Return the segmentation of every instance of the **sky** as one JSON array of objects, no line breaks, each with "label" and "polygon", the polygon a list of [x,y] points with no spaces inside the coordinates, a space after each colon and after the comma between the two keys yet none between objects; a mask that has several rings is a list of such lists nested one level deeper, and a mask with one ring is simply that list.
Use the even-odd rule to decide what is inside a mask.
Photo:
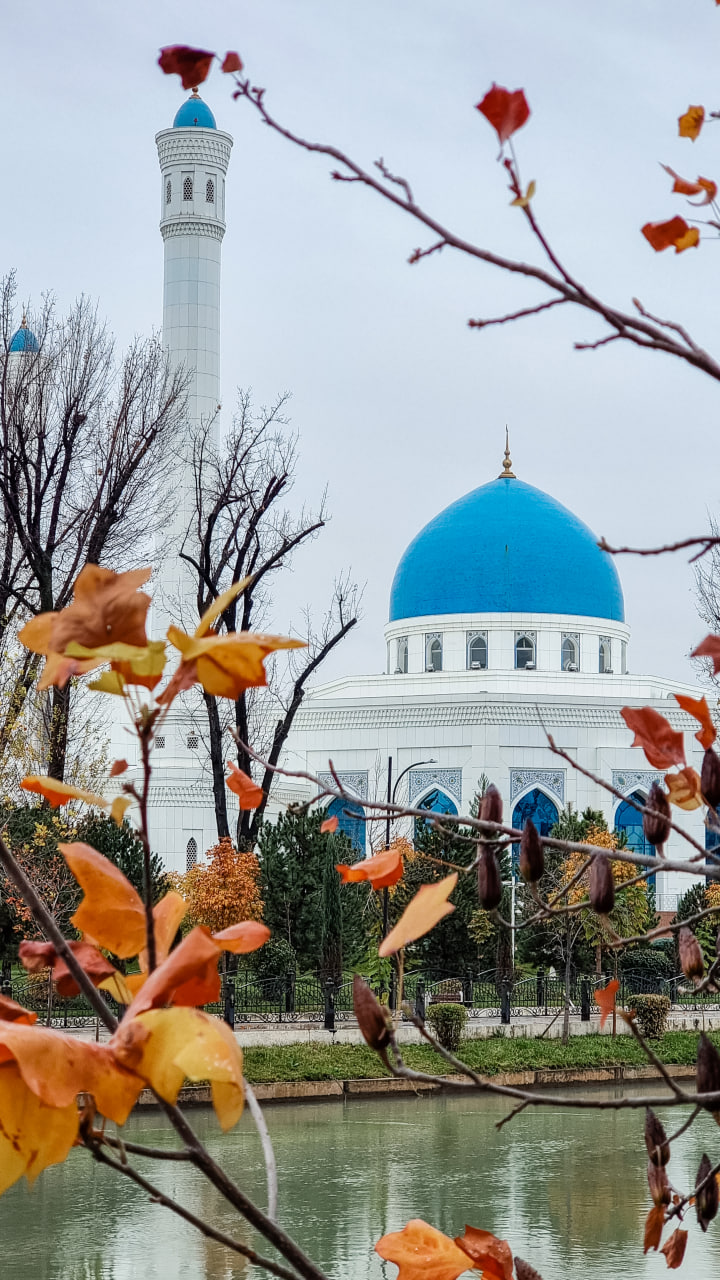
[{"label": "sky", "polygon": [[[639,232],[643,223],[691,213],[659,165],[720,180],[720,124],[708,124],[696,143],[677,137],[677,117],[693,102],[720,109],[717,75],[720,11],[712,0],[689,0],[680,23],[675,0],[605,0],[601,6],[570,0],[363,0],[202,0],[128,0],[120,6],[38,0],[4,11],[4,180],[0,211],[0,268],[17,270],[20,299],[37,302],[49,290],[62,311],[83,293],[96,299],[122,347],[161,324],[160,179],[154,140],[187,95],[155,65],[159,47],[176,42],[238,52],[274,115],[303,136],[335,144],[367,166],[380,157],[411,182],[419,203],[451,229],[497,252],[537,262],[541,258],[507,192],[494,133],[474,108],[492,82],[525,90],[533,115],[515,140],[523,178],[537,180],[536,214],[568,268],[607,301],[626,310],[638,296],[649,311],[684,323],[702,345],[717,349],[720,238],[680,255],[653,253]],[[259,405],[286,391],[301,453],[293,503],[314,505],[327,487],[332,523],[275,586],[272,626],[298,625],[305,604],[322,614],[336,576],[349,569],[364,589],[362,622],[324,667],[324,677],[383,670],[389,589],[397,561],[418,530],[449,502],[499,474],[507,423],[515,473],[563,502],[612,543],[649,546],[705,532],[709,513],[720,514],[716,434],[720,389],[707,377],[667,358],[617,343],[597,352],[576,352],[572,344],[603,335],[594,317],[565,307],[508,327],[471,331],[467,318],[496,315],[543,300],[539,288],[449,251],[409,267],[407,256],[430,239],[404,215],[363,188],[330,181],[328,161],[301,152],[267,130],[246,103],[232,101],[230,79],[215,70],[201,91],[234,144],[228,178],[223,266],[223,405],[230,414],[238,385],[250,389]],[[619,561],[632,642],[630,670],[687,680],[693,673],[687,654],[705,632],[695,608],[693,571],[681,556]]]}]

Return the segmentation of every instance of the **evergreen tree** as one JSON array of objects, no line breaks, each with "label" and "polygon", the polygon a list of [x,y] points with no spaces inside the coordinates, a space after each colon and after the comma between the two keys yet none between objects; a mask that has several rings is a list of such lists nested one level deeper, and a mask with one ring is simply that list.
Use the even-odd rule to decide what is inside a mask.
[{"label": "evergreen tree", "polygon": [[322,952],[321,971],[324,979],[340,980],[343,964],[343,929],[341,887],[340,878],[335,868],[337,862],[341,860],[342,843],[337,841],[336,836],[330,836],[326,841],[325,857],[322,881]]}]

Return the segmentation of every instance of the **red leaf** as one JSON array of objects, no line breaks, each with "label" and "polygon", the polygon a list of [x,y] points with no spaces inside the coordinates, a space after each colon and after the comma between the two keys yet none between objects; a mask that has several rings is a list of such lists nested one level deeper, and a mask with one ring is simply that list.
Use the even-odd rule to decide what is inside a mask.
[{"label": "red leaf", "polygon": [[710,747],[715,742],[717,734],[705,696],[696,700],[684,695],[674,694],[679,706],[700,723],[701,727],[700,731],[695,734],[696,738],[704,748]]},{"label": "red leaf", "polygon": [[644,1231],[644,1243],[643,1252],[647,1253],[650,1249],[657,1250],[660,1243],[665,1216],[665,1209],[664,1205],[654,1205],[649,1211],[646,1219]]},{"label": "red leaf", "polygon": [[642,747],[650,764],[659,769],[665,769],[673,765],[686,765],[682,732],[673,730],[668,721],[653,708],[647,707],[638,709],[626,707],[621,709],[621,714],[628,727],[635,735],[632,745]]},{"label": "red leaf", "polygon": [[333,816],[325,819],[320,826],[320,833],[336,833],[339,823],[338,815]]},{"label": "red leaf", "polygon": [[[17,952],[20,960],[29,973],[37,973],[48,967],[52,967],[52,976],[60,996],[64,998],[71,998],[79,993],[79,987],[64,959],[57,954],[52,943],[42,942],[22,941]],[[97,948],[85,941],[70,941],[69,946],[78,961],[96,987],[114,974],[116,970]]]},{"label": "red leaf", "polygon": [[110,777],[114,777],[119,775],[126,771],[128,767],[128,762],[124,759],[114,760],[110,770]]},{"label": "red leaf", "polygon": [[720,670],[720,637],[712,635],[708,635],[696,648],[690,655],[692,657],[698,657],[707,656],[711,658],[713,663],[713,674],[717,674]]},{"label": "red leaf", "polygon": [[530,111],[523,90],[510,91],[493,83],[492,87],[476,107],[496,130],[501,145],[529,119]]},{"label": "red leaf", "polygon": [[493,1233],[466,1225],[464,1235],[455,1238],[455,1242],[473,1261],[475,1268],[482,1271],[483,1278],[498,1280],[512,1280],[513,1266],[513,1256],[507,1241],[498,1238]]},{"label": "red leaf", "polygon": [[603,1027],[608,1017],[614,1011],[616,994],[619,988],[619,980],[613,979],[608,984],[606,988],[596,990],[595,995],[595,1000],[601,1011],[600,1026]]},{"label": "red leaf", "polygon": [[697,227],[690,227],[684,219],[677,216],[665,222],[645,224],[641,229],[642,233],[657,253],[673,246],[677,254],[691,247],[696,247],[699,242],[699,231]]},{"label": "red leaf", "polygon": [[238,796],[240,810],[251,810],[257,808],[262,802],[264,794],[262,789],[243,771],[238,768],[232,761],[228,761],[229,775],[226,781],[227,788]]},{"label": "red leaf", "polygon": [[226,55],[221,67],[222,73],[229,73],[238,72],[243,69],[243,63],[237,52],[229,51]]},{"label": "red leaf", "polygon": [[661,1251],[665,1255],[668,1269],[675,1269],[679,1268],[683,1260],[687,1242],[688,1232],[678,1227],[667,1240]]},{"label": "red leaf", "polygon": [[37,1021],[37,1013],[28,1010],[10,998],[5,996],[0,995],[0,1021],[18,1022],[31,1025]]},{"label": "red leaf", "polygon": [[182,45],[164,47],[161,51],[158,63],[165,74],[178,74],[181,78],[183,89],[193,88],[204,82],[208,75],[215,53]]}]

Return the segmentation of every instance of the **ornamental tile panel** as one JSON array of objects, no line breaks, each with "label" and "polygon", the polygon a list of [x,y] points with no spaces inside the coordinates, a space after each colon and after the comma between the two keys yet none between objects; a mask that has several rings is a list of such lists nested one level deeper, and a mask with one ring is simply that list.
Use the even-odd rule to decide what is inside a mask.
[{"label": "ornamental tile panel", "polygon": [[554,794],[564,803],[566,769],[510,769],[510,797],[512,801],[528,787],[539,787]]},{"label": "ornamental tile panel", "polygon": [[630,792],[639,787],[647,792],[653,782],[663,783],[664,773],[652,770],[612,770],[612,785],[618,790],[625,792]]},{"label": "ornamental tile panel", "polygon": [[462,768],[420,768],[409,771],[409,790],[408,801],[411,806],[416,797],[431,786],[436,786],[450,795],[460,803],[462,796]]},{"label": "ornamental tile panel", "polygon": [[[341,784],[343,789],[364,801],[368,796],[368,771],[359,771],[349,772],[337,771],[336,776]],[[336,788],[335,776],[328,772],[319,772],[317,776],[320,783],[332,789]]]}]

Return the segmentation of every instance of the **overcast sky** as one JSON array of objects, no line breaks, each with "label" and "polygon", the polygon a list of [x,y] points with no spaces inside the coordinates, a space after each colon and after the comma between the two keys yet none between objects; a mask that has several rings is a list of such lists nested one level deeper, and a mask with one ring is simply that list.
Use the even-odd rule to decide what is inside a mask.
[{"label": "overcast sky", "polygon": [[[538,260],[519,211],[510,209],[494,133],[473,108],[492,82],[525,89],[533,115],[516,140],[523,177],[537,179],[536,212],[569,268],[610,302],[626,308],[637,295],[649,310],[685,322],[699,342],[718,352],[719,239],[682,255],[654,254],[638,232],[643,222],[690,212],[657,164],[664,161],[688,177],[720,177],[720,125],[709,125],[695,144],[677,137],[677,117],[691,103],[720,108],[717,72],[720,12],[712,0],[693,0],[679,22],[677,0],[545,0],[243,0],[158,0],[99,6],[95,0],[38,1],[4,9],[4,178],[0,218],[3,269],[17,268],[22,299],[52,291],[63,309],[81,292],[95,297],[122,345],[161,323],[162,244],[158,229],[160,181],[154,139],[187,95],[155,66],[159,46],[178,42],[239,51],[272,111],[297,132],[341,146],[367,165],[380,156],[411,181],[419,202],[454,229],[490,248]],[[327,161],[301,153],[271,134],[244,103],[232,103],[230,79],[214,72],[201,92],[235,142],[229,173],[224,247],[223,400],[228,413],[238,385],[251,386],[259,403],[287,390],[302,452],[295,500],[313,503],[327,483],[333,524],[276,589],[275,627],[285,628],[307,600],[320,612],[335,575],[348,566],[365,588],[363,624],[326,667],[326,674],[382,670],[389,589],[397,561],[413,535],[446,504],[499,473],[506,422],[517,476],[551,493],[610,541],[646,545],[703,532],[720,499],[716,440],[720,387],[669,359],[618,344],[594,353],[574,353],[572,341],[600,336],[592,317],[562,309],[511,327],[472,332],[467,317],[497,314],[540,299],[539,290],[448,252],[410,268],[407,254],[428,239],[409,220],[364,189],[330,182]],[[632,635],[631,669],[688,679],[687,651],[705,634],[694,607],[692,572],[680,557],[619,563]]]}]

